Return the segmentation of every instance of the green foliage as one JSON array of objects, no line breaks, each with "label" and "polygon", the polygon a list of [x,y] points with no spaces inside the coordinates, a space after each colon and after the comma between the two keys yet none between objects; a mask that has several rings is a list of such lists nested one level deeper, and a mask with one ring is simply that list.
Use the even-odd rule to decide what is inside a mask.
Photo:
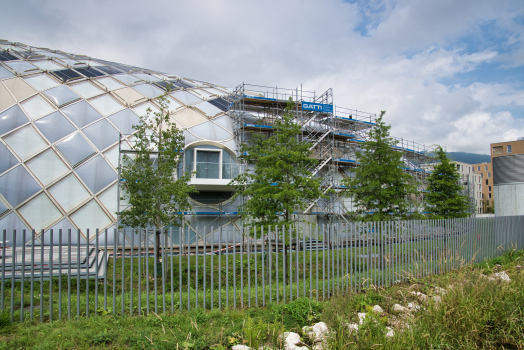
[{"label": "green foliage", "polygon": [[140,123],[133,126],[137,130],[133,147],[135,157],[124,155],[124,163],[121,167],[121,176],[124,180],[123,187],[126,196],[122,196],[122,200],[127,199],[131,207],[120,214],[121,226],[138,227],[165,227],[169,225],[176,225],[177,220],[182,219],[184,211],[190,211],[189,193],[196,191],[189,184],[189,178],[187,174],[177,178],[175,173],[178,165],[182,160],[182,151],[184,147],[184,138],[183,134],[170,119],[168,92],[157,98],[160,111],[152,113],[149,108],[146,115],[140,117]]},{"label": "green foliage", "polygon": [[10,318],[10,314],[7,312],[0,314],[0,329],[1,329],[7,328],[12,325]]},{"label": "green foliage", "polygon": [[307,203],[322,196],[320,180],[309,177],[309,169],[316,164],[316,160],[311,158],[310,144],[300,140],[301,132],[301,126],[296,123],[291,112],[295,103],[290,99],[282,117],[276,121],[273,134],[269,136],[258,133],[252,133],[252,141],[241,145],[241,159],[249,164],[254,164],[254,172],[247,171],[231,181],[236,187],[236,195],[242,195],[247,201],[239,208],[243,216],[253,219],[262,225],[293,225],[292,216],[293,211],[304,210]]},{"label": "green foliage", "polygon": [[449,218],[463,218],[467,216],[470,209],[469,200],[467,195],[462,194],[463,186],[459,183],[460,175],[457,170],[455,164],[448,157],[442,147],[438,146],[436,156],[438,163],[433,169],[432,173],[428,178],[428,185],[427,189],[429,192],[426,196],[426,210],[432,218],[446,219]]},{"label": "green foliage", "polygon": [[114,334],[106,329],[96,335],[92,338],[92,344],[95,345],[103,345],[111,343],[115,338],[115,334]]},{"label": "green foliage", "polygon": [[355,176],[343,179],[342,184],[348,187],[347,195],[352,197],[358,209],[354,212],[356,220],[369,221],[385,221],[397,218],[405,218],[409,209],[409,202],[408,197],[416,191],[415,178],[403,171],[404,164],[401,159],[402,153],[394,149],[395,141],[389,134],[391,126],[383,123],[384,110],[376,122],[376,126],[369,131],[369,140],[364,144],[362,152],[356,154],[359,165],[354,171]]},{"label": "green foliage", "polygon": [[287,327],[290,328],[296,324],[300,326],[304,326],[316,320],[322,310],[322,304],[319,302],[305,297],[301,297],[287,304],[271,304],[269,307],[271,318],[273,320],[282,320]]}]

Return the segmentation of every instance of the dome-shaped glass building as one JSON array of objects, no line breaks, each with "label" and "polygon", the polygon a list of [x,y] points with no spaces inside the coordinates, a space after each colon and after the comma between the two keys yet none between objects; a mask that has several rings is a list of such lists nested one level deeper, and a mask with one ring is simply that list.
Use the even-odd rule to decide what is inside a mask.
[{"label": "dome-shaped glass building", "polygon": [[[148,108],[157,110],[155,98],[165,93],[167,85],[171,83],[170,106],[173,121],[184,131],[187,146],[185,157],[187,167],[197,171],[198,162],[213,165],[200,169],[192,181],[201,192],[194,196],[194,210],[212,215],[201,219],[202,223],[215,221],[218,209],[225,211],[234,207],[230,201],[231,189],[227,184],[238,171],[235,162],[235,145],[231,121],[227,114],[227,100],[222,98],[230,93],[227,88],[140,68],[47,49],[30,47],[21,43],[0,42],[0,228],[9,230],[6,237],[11,240],[12,230],[36,230],[40,241],[40,231],[77,229],[94,231],[115,227],[118,198],[117,194],[118,180],[119,145],[122,149],[131,147],[133,128]],[[17,233],[18,243],[22,236]]]}]

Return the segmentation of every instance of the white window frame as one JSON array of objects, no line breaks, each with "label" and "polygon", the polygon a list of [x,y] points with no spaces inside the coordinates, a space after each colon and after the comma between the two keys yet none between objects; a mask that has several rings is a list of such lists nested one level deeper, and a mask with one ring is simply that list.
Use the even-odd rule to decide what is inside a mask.
[{"label": "white window frame", "polygon": [[[197,153],[197,151],[214,152],[218,152],[219,154],[219,164],[218,162],[219,168],[219,175],[218,180],[222,179],[222,153],[222,149],[202,148],[198,148],[198,146],[194,148],[193,149],[193,160],[194,158],[192,170],[194,175],[194,178],[198,178],[196,176]],[[207,180],[211,180],[213,179],[209,179]]]}]

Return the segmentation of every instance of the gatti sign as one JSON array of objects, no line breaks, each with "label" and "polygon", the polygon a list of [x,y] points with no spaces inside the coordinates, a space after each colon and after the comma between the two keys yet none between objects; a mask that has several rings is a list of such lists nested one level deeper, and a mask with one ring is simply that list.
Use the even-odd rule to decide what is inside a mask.
[{"label": "gatti sign", "polygon": [[316,103],[302,102],[302,110],[314,111],[326,113],[333,113],[333,106],[330,104],[322,104]]}]

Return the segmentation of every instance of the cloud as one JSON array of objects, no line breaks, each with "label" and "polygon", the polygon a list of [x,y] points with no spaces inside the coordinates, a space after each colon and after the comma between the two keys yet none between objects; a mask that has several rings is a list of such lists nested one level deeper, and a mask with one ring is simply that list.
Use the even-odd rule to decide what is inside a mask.
[{"label": "cloud", "polygon": [[[392,132],[397,136],[428,144],[439,143],[454,151],[470,151],[487,153],[487,143],[505,140],[521,133],[521,118],[514,106],[523,106],[522,77],[516,77],[510,84],[498,81],[465,83],[444,83],[445,79],[459,79],[460,74],[474,71],[482,75],[483,65],[494,62],[506,67],[518,67],[524,65],[523,24],[519,18],[524,14],[520,0],[499,2],[485,1],[453,1],[389,0],[359,1],[326,0],[286,1],[269,0],[261,2],[235,0],[211,1],[109,1],[93,0],[75,4],[64,0],[32,1],[5,2],[1,15],[4,38],[36,46],[43,46],[139,66],[233,87],[243,82],[282,87],[312,89],[320,93],[332,86],[336,104],[374,113],[387,109],[386,121],[393,125]],[[494,132],[500,126],[504,126],[504,131]],[[498,123],[497,127],[490,128],[489,123]]]}]

